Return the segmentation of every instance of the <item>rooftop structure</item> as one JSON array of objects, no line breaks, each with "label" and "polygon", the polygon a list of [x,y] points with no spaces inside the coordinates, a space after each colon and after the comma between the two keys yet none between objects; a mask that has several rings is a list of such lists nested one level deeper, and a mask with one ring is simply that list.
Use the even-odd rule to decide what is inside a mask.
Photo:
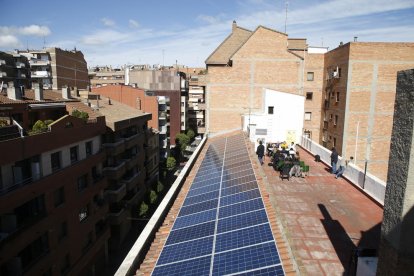
[{"label": "rooftop structure", "polygon": [[[147,122],[152,116],[105,99],[99,104],[90,106],[71,96],[69,89],[63,88],[61,92],[45,90],[40,86],[33,91],[27,89],[24,95],[17,93],[12,86],[8,88],[8,95],[0,94],[0,147],[2,154],[0,165],[0,257],[0,271],[2,275],[19,275],[24,273],[38,275],[45,273],[51,275],[70,273],[76,275],[103,274],[109,255],[117,251],[131,228],[131,218],[136,217],[138,208],[146,193],[158,181],[158,134],[148,129]],[[75,114],[75,110],[86,113],[90,116],[78,118],[68,114]]]}]

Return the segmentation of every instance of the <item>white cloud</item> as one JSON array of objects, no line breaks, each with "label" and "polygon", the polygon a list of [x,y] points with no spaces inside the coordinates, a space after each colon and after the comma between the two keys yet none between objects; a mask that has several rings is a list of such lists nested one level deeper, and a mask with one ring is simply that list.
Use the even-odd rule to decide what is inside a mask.
[{"label": "white cloud", "polygon": [[112,20],[108,18],[102,18],[101,21],[105,26],[111,27],[115,25],[115,22]]},{"label": "white cloud", "polygon": [[138,28],[140,26],[138,22],[136,20],[130,19],[129,20],[129,26],[132,28]]},{"label": "white cloud", "polygon": [[18,27],[10,26],[12,27],[4,26],[0,26],[0,34],[9,35],[17,35],[38,36],[47,36],[51,34],[51,33],[50,29],[46,26],[44,26],[32,24],[32,25],[22,27]]},{"label": "white cloud", "polygon": [[119,44],[120,43],[127,42],[130,38],[128,34],[112,30],[100,30],[95,33],[90,35],[86,35],[81,38],[81,43],[88,45],[98,45],[111,43],[115,43]]},{"label": "white cloud", "polygon": [[20,42],[19,42],[18,38],[12,35],[0,35],[0,47],[5,48],[17,48],[21,46]]},{"label": "white cloud", "polygon": [[19,33],[23,35],[44,36],[47,36],[51,34],[51,33],[50,29],[46,26],[32,25],[28,26],[19,28]]},{"label": "white cloud", "polygon": [[224,15],[222,14],[220,14],[216,16],[204,15],[200,15],[196,18],[199,20],[205,22],[209,24],[217,24],[221,22]]}]

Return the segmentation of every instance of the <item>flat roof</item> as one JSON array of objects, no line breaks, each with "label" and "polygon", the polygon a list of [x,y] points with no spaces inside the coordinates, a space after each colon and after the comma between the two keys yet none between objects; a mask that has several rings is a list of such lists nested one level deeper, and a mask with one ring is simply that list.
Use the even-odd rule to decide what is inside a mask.
[{"label": "flat roof", "polygon": [[193,272],[199,275],[231,273],[248,273],[267,272],[273,275],[287,275],[293,271],[291,259],[273,209],[268,200],[268,195],[263,186],[262,179],[257,173],[257,166],[256,157],[248,152],[245,138],[241,130],[209,139],[167,216],[154,241],[137,275],[153,273],[153,275],[178,272],[181,276]]}]

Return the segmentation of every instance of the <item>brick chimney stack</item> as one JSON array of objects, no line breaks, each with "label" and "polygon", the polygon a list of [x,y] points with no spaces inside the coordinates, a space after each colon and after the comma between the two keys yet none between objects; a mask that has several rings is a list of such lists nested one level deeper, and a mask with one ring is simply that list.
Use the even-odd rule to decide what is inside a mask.
[{"label": "brick chimney stack", "polygon": [[237,24],[235,20],[233,20],[232,27],[232,32],[234,32],[237,27]]}]

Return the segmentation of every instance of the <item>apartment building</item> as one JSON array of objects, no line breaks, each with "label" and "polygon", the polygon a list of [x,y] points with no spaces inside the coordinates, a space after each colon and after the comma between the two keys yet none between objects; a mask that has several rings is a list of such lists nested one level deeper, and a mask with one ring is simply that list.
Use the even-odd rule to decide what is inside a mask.
[{"label": "apartment building", "polygon": [[12,82],[14,86],[19,87],[22,89],[30,87],[30,69],[28,59],[24,56],[20,54],[16,53],[6,53],[0,51],[0,85],[0,89],[7,88],[9,82]]},{"label": "apartment building", "polygon": [[[107,257],[110,232],[105,219],[109,207],[104,198],[104,191],[107,186],[107,180],[103,175],[103,167],[106,153],[101,150],[101,137],[106,131],[105,118],[100,116],[92,117],[87,121],[67,115],[66,104],[72,100],[66,100],[56,92],[48,91],[31,91],[25,92],[25,99],[19,98],[12,100],[3,93],[0,97],[0,109],[2,120],[0,150],[2,152],[0,176],[0,230],[1,234],[0,249],[0,270],[2,275],[62,275],[70,272],[76,275],[85,275],[92,272],[101,273]],[[32,127],[37,120],[54,120],[46,129],[32,131]]]},{"label": "apartment building", "polygon": [[[142,68],[136,66],[133,68],[128,68],[128,80],[125,84],[144,89],[150,91],[159,96],[165,96],[170,97],[170,100],[175,102],[176,95],[180,94],[179,102],[180,110],[180,131],[186,131],[188,128],[188,118],[187,114],[188,110],[188,83],[185,73],[176,69],[148,70],[140,69]],[[175,145],[175,142],[171,142],[172,145]]]},{"label": "apartment building", "polygon": [[82,52],[75,49],[73,50],[63,50],[59,48],[53,47],[51,48],[46,48],[42,50],[16,50],[14,54],[19,54],[27,57],[30,63],[31,77],[32,84],[33,83],[43,84],[43,88],[56,90],[64,87],[76,87],[80,89],[86,89],[89,84],[87,65]]},{"label": "apartment building", "polygon": [[286,34],[261,26],[252,31],[237,26],[236,22],[233,22],[231,33],[206,60],[208,79],[206,88],[208,113],[206,122],[208,132],[217,133],[239,128],[241,124],[240,118],[242,114],[264,112],[264,95],[265,89],[271,89],[275,91],[300,95],[305,99],[305,112],[304,129],[315,139],[319,139],[320,113],[320,101],[323,87],[317,85],[322,83],[323,71],[324,49],[310,49],[307,45],[305,39],[290,39]]},{"label": "apartment building", "polygon": [[152,118],[147,125],[159,131],[159,139],[160,157],[166,158],[169,152],[170,145],[175,145],[175,138],[178,133],[180,133],[181,119],[181,92],[177,90],[170,91],[166,90],[148,91],[144,91],[143,89],[120,85],[112,85],[98,88],[92,88],[92,92],[113,99],[129,106],[152,114]]},{"label": "apartment building", "polygon": [[[118,249],[131,229],[131,218],[138,217],[138,207],[154,180],[147,182],[146,169],[146,155],[145,148],[148,143],[146,139],[149,134],[147,123],[152,115],[130,107],[108,98],[102,99],[96,101],[90,100],[90,106],[100,115],[105,116],[107,129],[106,133],[102,137],[102,146],[106,153],[106,159],[103,165],[103,172],[107,179],[108,185],[104,191],[105,197],[109,205],[109,210],[107,216],[107,221],[110,227],[111,231],[109,242],[109,247],[110,251],[114,251]],[[150,170],[154,170],[153,165]]]},{"label": "apartment building", "polygon": [[90,80],[90,85],[94,87],[99,87],[109,85],[121,85],[125,84],[125,70],[122,68],[113,68],[110,66],[103,66],[99,67],[95,67],[91,69],[88,71],[88,75]]},{"label": "apartment building", "polygon": [[[0,269],[1,275],[19,275],[23,274],[36,275],[102,275],[110,254],[119,247],[131,228],[131,218],[138,216],[138,208],[147,190],[158,181],[157,133],[146,126],[151,116],[110,100],[82,102],[78,99],[71,98],[69,89],[65,88],[60,92],[45,90],[40,86],[32,90],[26,90],[24,99],[17,87],[9,87],[6,93],[0,94],[0,148],[2,155],[0,162]],[[69,115],[75,110],[89,113],[89,118],[85,120]],[[33,128],[38,120],[48,121],[48,125],[40,129]]]},{"label": "apartment building", "polygon": [[353,156],[357,165],[385,181],[387,176],[389,150],[397,71],[414,67],[414,43],[392,43],[350,42],[328,52],[326,48],[308,46],[305,39],[293,39],[282,33],[260,26],[254,32],[241,28],[234,21],[232,32],[206,60],[208,72],[207,92],[207,131],[215,133],[239,127],[241,114],[266,112],[263,93],[268,89],[304,96],[304,118],[302,134],[330,149],[335,146],[340,154],[347,157]]},{"label": "apartment building", "polygon": [[397,72],[401,70],[409,69],[414,67],[414,43],[385,43],[363,42],[349,42],[325,54],[323,90],[323,118],[321,127],[323,134],[318,142],[328,148],[335,146],[340,154],[347,157],[353,156],[357,165],[362,168],[366,166],[368,171],[386,182],[387,176],[395,97]]},{"label": "apartment building", "polygon": [[189,77],[189,88],[188,92],[189,96],[188,103],[188,127],[194,131],[198,134],[205,134],[206,132],[205,124],[206,108],[205,96],[206,86],[206,74],[194,74]]}]

